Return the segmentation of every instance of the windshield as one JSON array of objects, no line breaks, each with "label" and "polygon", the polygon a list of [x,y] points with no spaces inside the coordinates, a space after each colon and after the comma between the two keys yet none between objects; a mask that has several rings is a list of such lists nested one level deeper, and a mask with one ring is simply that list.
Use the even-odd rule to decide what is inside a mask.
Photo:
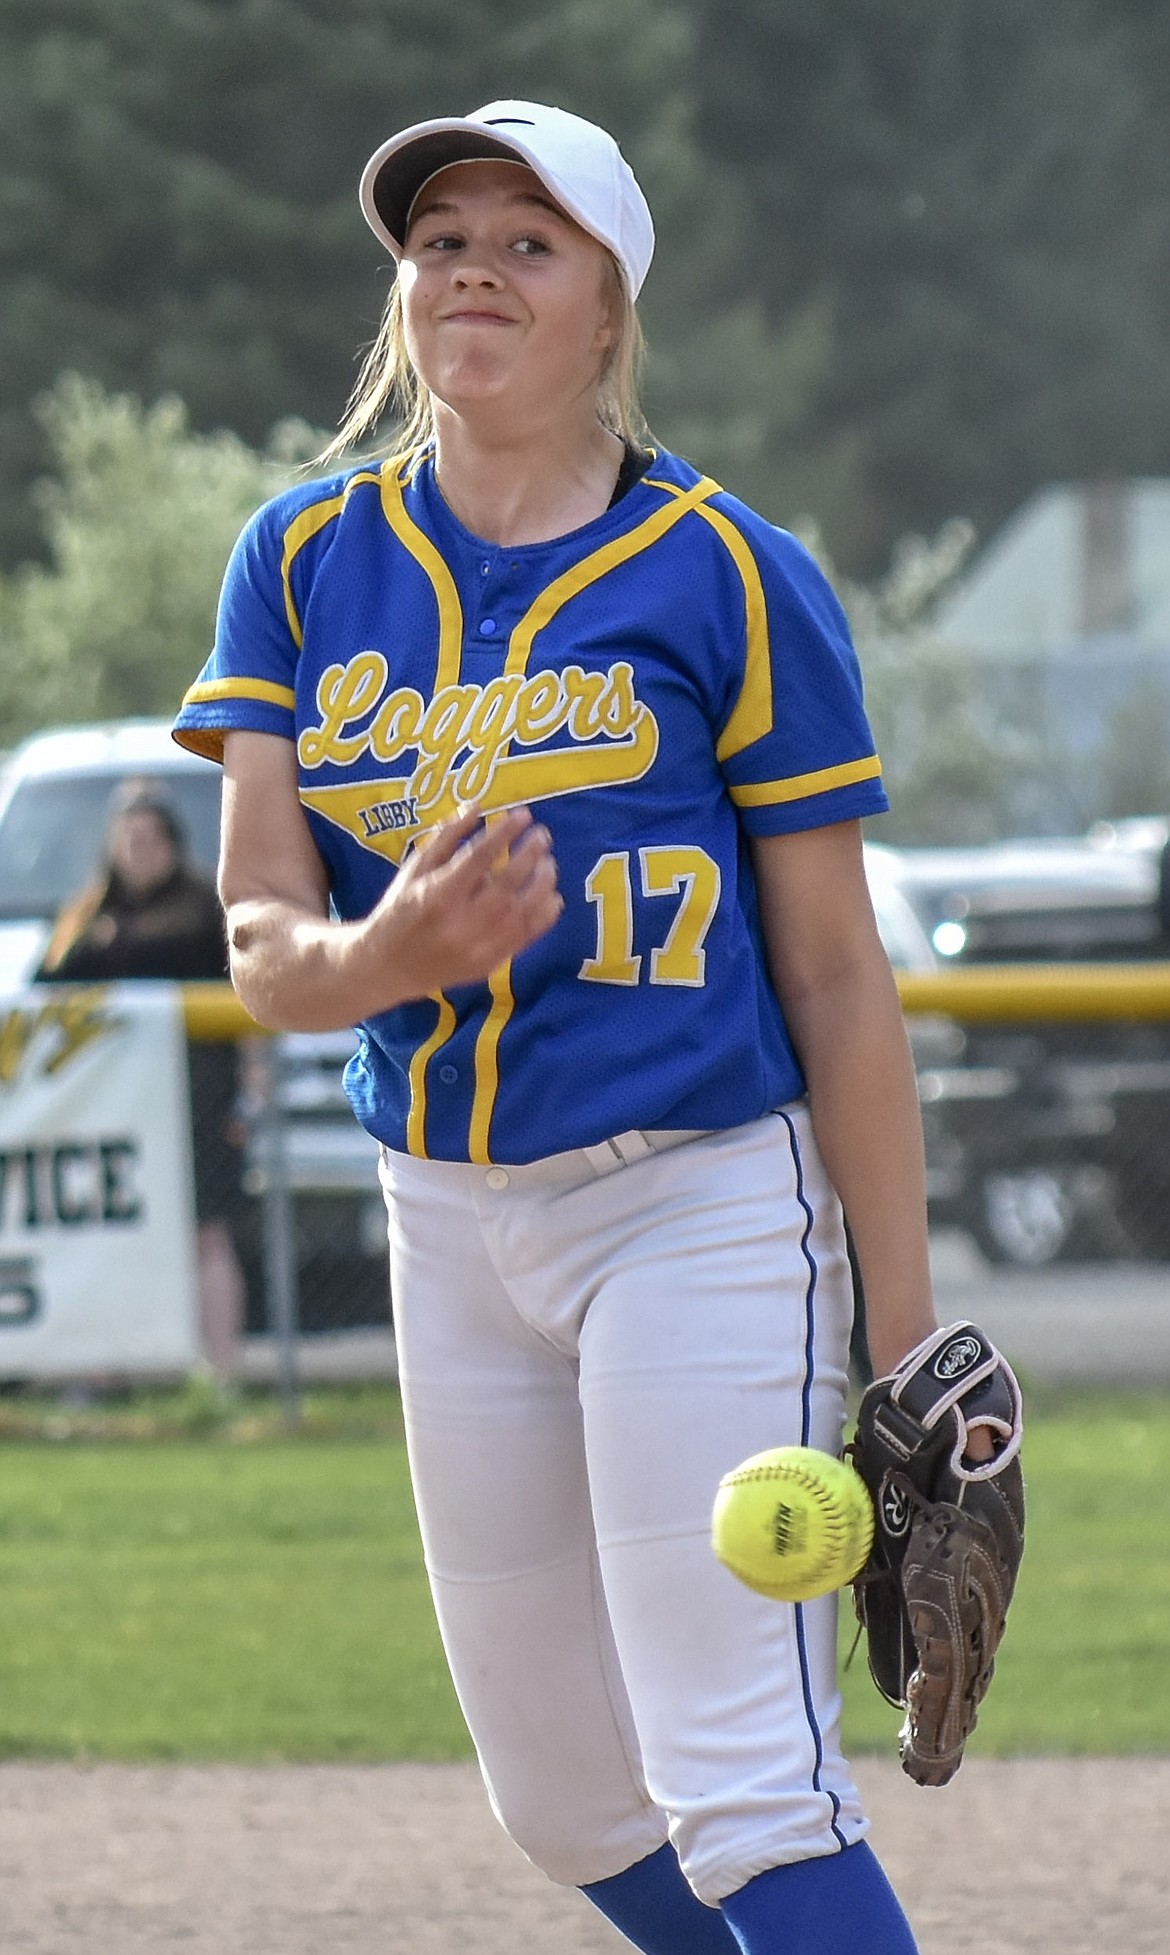
[{"label": "windshield", "polygon": [[870,880],[870,893],[880,936],[891,965],[896,969],[911,971],[928,971],[934,968],[935,960],[929,941],[910,905],[898,889],[878,876]]},{"label": "windshield", "polygon": [[[126,776],[113,773],[31,778],[18,785],[0,821],[0,918],[51,917],[97,873],[100,862],[110,800],[125,778],[144,779],[140,770]],[[176,806],[188,838],[192,859],[212,873],[217,859],[221,776],[218,769],[203,770],[169,771],[155,783]]]}]

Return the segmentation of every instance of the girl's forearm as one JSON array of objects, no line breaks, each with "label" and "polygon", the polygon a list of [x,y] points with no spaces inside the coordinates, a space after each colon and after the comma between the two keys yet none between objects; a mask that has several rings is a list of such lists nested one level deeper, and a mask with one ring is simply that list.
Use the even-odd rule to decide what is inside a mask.
[{"label": "girl's forearm", "polygon": [[879,966],[875,970],[850,972],[786,1005],[787,1014],[809,1087],[810,1110],[819,1147],[849,1222],[864,1286],[868,1337],[875,1371],[886,1372],[935,1325],[928,1252],[924,1150],[914,1069],[893,978]]}]

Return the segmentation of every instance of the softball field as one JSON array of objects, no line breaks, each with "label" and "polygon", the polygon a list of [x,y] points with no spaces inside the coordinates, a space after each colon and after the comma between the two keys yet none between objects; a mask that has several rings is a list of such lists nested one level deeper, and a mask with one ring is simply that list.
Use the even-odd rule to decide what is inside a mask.
[{"label": "softball field", "polygon": [[[4,1842],[0,1857],[0,1914],[6,1955],[344,1955],[615,1955],[627,1945],[575,1894],[552,1887],[506,1840],[487,1810],[474,1767],[463,1764],[269,1768],[11,1764],[0,1766]],[[1166,1948],[1165,1814],[1170,1808],[1170,1758],[969,1761],[950,1788],[928,1792],[910,1785],[891,1762],[863,1758],[858,1774],[873,1817],[873,1839],[911,1914],[923,1955],[992,1948],[1000,1955],[1150,1955]]]}]

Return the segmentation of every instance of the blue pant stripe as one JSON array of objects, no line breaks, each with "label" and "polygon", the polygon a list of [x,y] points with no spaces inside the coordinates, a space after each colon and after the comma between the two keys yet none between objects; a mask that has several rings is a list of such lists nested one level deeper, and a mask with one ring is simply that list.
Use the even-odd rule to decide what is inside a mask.
[{"label": "blue pant stripe", "polygon": [[[814,1374],[815,1302],[818,1268],[810,1243],[814,1222],[813,1210],[806,1194],[800,1148],[794,1124],[789,1115],[781,1110],[780,1116],[788,1130],[796,1178],[797,1197],[806,1217],[801,1246],[809,1271],[805,1302],[806,1324],[804,1382],[802,1392],[801,1444],[808,1445],[811,1429],[811,1394]],[[804,1705],[815,1748],[815,1761],[812,1781],[814,1789],[828,1797],[831,1804],[831,1829],[842,1850],[848,1844],[838,1825],[840,1802],[837,1795],[822,1785],[823,1743],[813,1699],[807,1657],[803,1608],[796,1604],[796,1626]]]},{"label": "blue pant stripe", "polygon": [[806,1193],[801,1155],[794,1124],[789,1115],[781,1109],[780,1116],[788,1131],[796,1179],[797,1199],[805,1215],[805,1225],[801,1247],[809,1272],[805,1303],[806,1325],[804,1376],[802,1401],[801,1444],[807,1445],[811,1428],[811,1395],[814,1371],[815,1299],[818,1272],[817,1263],[809,1243],[815,1219]]}]

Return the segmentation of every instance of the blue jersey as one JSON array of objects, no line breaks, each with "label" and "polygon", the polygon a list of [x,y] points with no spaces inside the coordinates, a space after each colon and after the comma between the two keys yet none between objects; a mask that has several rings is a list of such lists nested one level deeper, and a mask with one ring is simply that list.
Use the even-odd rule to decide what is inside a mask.
[{"label": "blue jersey", "polygon": [[268,502],[242,532],[225,577],[214,650],[178,715],[175,738],[197,752],[221,758],[225,729],[252,729],[296,741],[301,799],[342,920],[369,913],[417,836],[475,797],[490,812],[526,803],[551,832],[565,908],[554,929],[484,981],[404,1005],[364,1022],[345,1082],[359,1119],[392,1149],[454,1161],[522,1163],[634,1128],[717,1129],[747,1122],[801,1095],[805,1086],[767,973],[746,837],[806,829],[881,811],[887,806],[845,619],[826,581],[803,548],[674,455],[657,452],[647,473],[601,517],[561,539],[521,546],[489,545],[461,527],[438,491],[429,452],[301,485]]}]

